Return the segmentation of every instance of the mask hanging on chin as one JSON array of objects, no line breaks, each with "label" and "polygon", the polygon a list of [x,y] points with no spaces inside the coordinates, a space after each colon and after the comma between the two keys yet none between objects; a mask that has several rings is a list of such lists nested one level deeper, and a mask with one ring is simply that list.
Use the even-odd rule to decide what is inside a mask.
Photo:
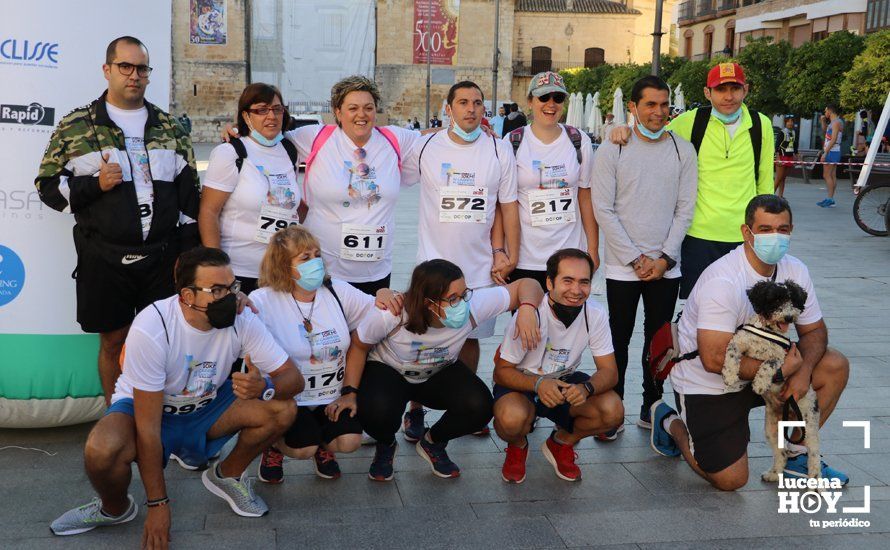
[{"label": "mask hanging on chin", "polygon": [[284,136],[280,131],[276,136],[271,139],[267,138],[253,128],[249,121],[245,120],[246,124],[250,130],[250,137],[258,143],[263,146],[268,147],[272,147],[276,145],[281,142]]},{"label": "mask hanging on chin", "polygon": [[665,127],[662,127],[659,131],[655,132],[651,131],[643,125],[639,116],[637,112],[633,112],[634,118],[637,122],[636,123],[637,130],[645,137],[651,140],[659,140],[665,131]]},{"label": "mask hanging on chin", "polygon": [[482,134],[482,130],[481,125],[477,126],[474,130],[470,132],[466,132],[458,125],[452,121],[452,124],[450,129],[456,136],[465,141],[471,143],[476,141]]},{"label": "mask hanging on chin", "polygon": [[724,124],[732,124],[739,120],[742,113],[741,105],[736,112],[727,115],[720,112],[715,108],[712,108],[712,112],[713,116],[719,120]]},{"label": "mask hanging on chin", "polygon": [[577,306],[572,306],[564,305],[554,301],[550,305],[551,309],[558,320],[567,328],[574,322],[583,309],[585,305]]}]

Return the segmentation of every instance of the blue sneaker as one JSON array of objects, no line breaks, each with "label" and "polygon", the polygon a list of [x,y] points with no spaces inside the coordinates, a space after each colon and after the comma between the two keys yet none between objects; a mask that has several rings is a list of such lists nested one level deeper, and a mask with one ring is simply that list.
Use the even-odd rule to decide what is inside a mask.
[{"label": "blue sneaker", "polygon": [[663,420],[676,412],[660,399],[650,406],[650,415],[652,427],[650,437],[650,446],[659,454],[670,457],[675,457],[681,454],[672,436],[663,428]]},{"label": "blue sneaker", "polygon": [[829,198],[827,199],[826,199],[824,204],[823,206],[827,208],[832,208],[836,206],[836,202],[833,198]]},{"label": "blue sneaker", "polygon": [[416,449],[419,455],[427,461],[435,475],[442,478],[455,478],[460,476],[460,470],[458,466],[451,461],[446,451],[446,444],[438,443],[431,443],[426,440],[426,437],[422,436],[416,445]]},{"label": "blue sneaker", "polygon": [[404,414],[403,427],[405,440],[410,443],[416,443],[424,436],[425,430],[424,418],[425,414],[423,408],[422,407],[415,409],[410,409]]},{"label": "blue sneaker", "polygon": [[382,443],[376,443],[375,455],[369,470],[369,478],[376,481],[389,481],[393,479],[393,466],[394,456],[397,446],[395,440],[389,445]]},{"label": "blue sneaker", "polygon": [[[807,459],[808,460],[807,454],[804,453],[793,457],[788,457],[784,473],[790,476],[802,478],[808,477]],[[836,479],[840,480],[842,486],[846,486],[849,481],[849,477],[844,473],[829,466],[823,461],[821,463],[821,477],[828,479]]]}]

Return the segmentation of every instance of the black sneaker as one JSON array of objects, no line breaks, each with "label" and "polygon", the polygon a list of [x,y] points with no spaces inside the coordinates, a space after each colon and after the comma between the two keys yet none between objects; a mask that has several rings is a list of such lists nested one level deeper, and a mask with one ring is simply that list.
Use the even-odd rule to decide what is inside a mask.
[{"label": "black sneaker", "polygon": [[376,443],[375,455],[369,470],[369,478],[376,481],[390,481],[393,477],[393,467],[394,455],[397,448],[395,440],[392,444]]},{"label": "black sneaker", "polygon": [[270,484],[279,484],[283,482],[283,466],[284,456],[276,447],[270,447],[262,453],[260,462],[258,466],[257,478],[262,482]]},{"label": "black sneaker", "polygon": [[342,475],[334,453],[323,449],[319,446],[314,456],[315,468],[316,474],[320,477],[326,479],[337,479]]},{"label": "black sneaker", "polygon": [[439,477],[446,478],[455,478],[460,476],[460,470],[458,466],[451,461],[446,451],[446,444],[438,443],[431,443],[427,441],[426,437],[421,437],[416,445],[416,449],[419,455],[429,463],[434,474]]},{"label": "black sneaker", "polygon": [[422,407],[415,409],[410,409],[404,414],[403,427],[405,440],[411,443],[415,443],[423,437],[425,431],[424,418],[425,414]]}]

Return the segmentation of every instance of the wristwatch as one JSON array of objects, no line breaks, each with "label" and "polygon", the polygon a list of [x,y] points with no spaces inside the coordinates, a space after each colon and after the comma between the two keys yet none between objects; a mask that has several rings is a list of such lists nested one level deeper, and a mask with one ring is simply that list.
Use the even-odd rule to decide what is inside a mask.
[{"label": "wristwatch", "polygon": [[668,270],[672,269],[676,266],[677,262],[665,253],[662,253],[660,257],[662,259],[666,261]]},{"label": "wristwatch", "polygon": [[264,401],[268,401],[274,398],[275,394],[275,388],[273,383],[270,377],[266,376],[264,378],[266,388],[262,393],[260,398]]},{"label": "wristwatch", "polygon": [[588,391],[588,397],[593,396],[595,391],[595,389],[593,385],[590,381],[585,381],[583,384],[584,388]]}]

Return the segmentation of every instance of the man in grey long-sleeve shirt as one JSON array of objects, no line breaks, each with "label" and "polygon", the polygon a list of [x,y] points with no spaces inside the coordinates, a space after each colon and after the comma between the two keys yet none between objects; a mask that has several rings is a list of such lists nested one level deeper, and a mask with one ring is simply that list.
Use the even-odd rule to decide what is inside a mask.
[{"label": "man in grey long-sleeve shirt", "polygon": [[[673,316],[680,284],[680,247],[693,216],[697,191],[697,162],[695,149],[689,142],[664,130],[669,114],[669,93],[667,85],[659,77],[647,76],[635,83],[628,105],[637,123],[627,145],[620,146],[607,141],[600,146],[595,156],[591,189],[596,219],[605,238],[605,272],[612,339],[619,370],[619,381],[614,390],[623,398],[625,373],[628,361],[628,347],[634,327],[637,307],[641,296],[644,304],[643,391],[644,400],[638,425],[650,429],[650,405],[662,397],[662,385],[653,380],[646,365],[649,344],[653,333]],[[618,431],[597,436],[600,440],[615,440]]]}]

